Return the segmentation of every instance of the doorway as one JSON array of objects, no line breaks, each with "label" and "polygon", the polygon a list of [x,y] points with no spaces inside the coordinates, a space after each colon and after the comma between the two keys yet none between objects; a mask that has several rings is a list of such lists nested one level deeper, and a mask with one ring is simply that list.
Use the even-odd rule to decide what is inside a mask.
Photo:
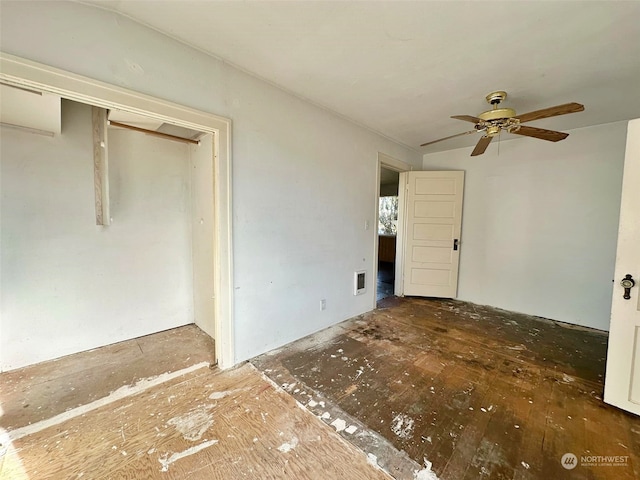
[{"label": "doorway", "polygon": [[[233,332],[232,247],[231,222],[231,190],[230,149],[231,125],[228,119],[175,104],[94,80],[6,54],[0,54],[0,79],[2,83],[39,92],[47,92],[65,99],[109,110],[113,109],[146,116],[177,126],[202,132],[211,139],[208,157],[213,169],[199,178],[205,179],[212,193],[208,202],[213,212],[213,235],[208,235],[212,253],[207,263],[213,272],[213,292],[209,292],[208,298],[213,300],[215,324],[210,330],[215,330],[216,348],[216,358],[221,368],[227,368],[235,363]],[[96,205],[98,205],[98,191],[96,187]]]},{"label": "doorway", "polygon": [[397,227],[398,219],[398,196],[399,172],[387,168],[383,166],[380,169],[380,179],[378,209],[378,223],[377,227],[378,237],[378,258],[377,285],[376,302],[388,297],[394,296]]},{"label": "doorway", "polygon": [[378,170],[376,178],[375,215],[375,255],[373,265],[374,279],[374,302],[373,309],[377,308],[377,303],[386,298],[393,297],[396,293],[398,258],[401,258],[401,252],[397,249],[398,243],[397,239],[398,229],[398,220],[402,199],[399,191],[400,173],[412,170],[411,165],[384,154],[378,152]]}]

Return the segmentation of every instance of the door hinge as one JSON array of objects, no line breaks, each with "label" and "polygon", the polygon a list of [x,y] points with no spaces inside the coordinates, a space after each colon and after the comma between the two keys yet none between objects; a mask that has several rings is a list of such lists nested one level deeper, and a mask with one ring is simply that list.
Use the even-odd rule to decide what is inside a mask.
[{"label": "door hinge", "polygon": [[454,239],[453,246],[453,250],[456,251],[458,250],[459,246],[459,239]]}]

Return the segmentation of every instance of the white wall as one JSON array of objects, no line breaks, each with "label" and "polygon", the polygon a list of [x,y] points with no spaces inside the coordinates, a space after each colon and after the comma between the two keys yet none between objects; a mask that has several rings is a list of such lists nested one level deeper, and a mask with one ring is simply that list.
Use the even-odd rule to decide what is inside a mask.
[{"label": "white wall", "polygon": [[[377,157],[378,151],[417,166],[423,161],[418,154],[359,127],[215,59],[120,16],[84,5],[49,2],[3,2],[0,35],[2,51],[233,119],[233,178],[235,350],[237,362],[371,309],[374,303],[371,273],[374,266],[375,227],[364,231],[365,219],[373,226],[377,204]],[[367,295],[352,296],[353,271],[364,268],[369,272]],[[318,304],[322,298],[327,299],[327,309],[321,312]]]},{"label": "white wall", "polygon": [[570,136],[562,142],[553,143],[527,138],[502,142],[498,147],[492,144],[484,155],[470,158],[471,148],[424,155],[423,169],[466,170],[458,299],[475,302],[608,331],[626,132],[626,121],[570,131]]},{"label": "white wall", "polygon": [[109,129],[109,148],[112,226],[100,227],[95,225],[91,107],[66,100],[63,104],[62,134],[52,138],[13,129],[1,128],[0,172],[1,184],[1,322],[0,367],[6,370],[192,322],[193,314],[188,150],[185,145],[118,129]]}]

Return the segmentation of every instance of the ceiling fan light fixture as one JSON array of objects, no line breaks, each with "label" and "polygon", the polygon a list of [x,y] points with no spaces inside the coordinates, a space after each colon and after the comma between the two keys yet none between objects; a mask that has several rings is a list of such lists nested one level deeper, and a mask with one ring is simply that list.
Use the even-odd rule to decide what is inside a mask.
[{"label": "ceiling fan light fixture", "polygon": [[520,130],[521,126],[520,120],[516,118],[511,118],[513,119],[508,119],[502,127],[504,129],[509,133],[514,133]]},{"label": "ceiling fan light fixture", "polygon": [[493,137],[499,134],[501,129],[501,127],[497,125],[492,125],[487,127],[486,131],[485,136]]},{"label": "ceiling fan light fixture", "polygon": [[486,131],[486,134],[492,136],[498,134],[501,130],[505,130],[510,133],[516,133],[520,128],[520,123],[519,119],[515,118],[501,118],[487,121],[482,119],[475,127],[477,131]]}]

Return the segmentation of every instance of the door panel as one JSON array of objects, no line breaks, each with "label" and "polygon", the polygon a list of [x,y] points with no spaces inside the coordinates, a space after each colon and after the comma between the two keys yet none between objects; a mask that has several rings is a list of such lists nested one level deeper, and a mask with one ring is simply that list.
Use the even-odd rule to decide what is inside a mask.
[{"label": "door panel", "polygon": [[425,224],[418,224],[414,226],[414,239],[418,240],[435,241],[442,242],[449,246],[451,238],[454,238],[454,230],[453,225]]},{"label": "door panel", "polygon": [[[640,194],[640,124],[640,119],[630,121],[628,127],[619,226],[618,240],[607,359],[604,401],[640,416]],[[627,274],[631,274],[637,285],[629,290],[630,298],[624,299],[624,290],[620,283]]]},{"label": "door panel", "polygon": [[414,246],[412,253],[412,262],[431,263],[441,263],[450,264],[452,261],[451,255],[452,249],[449,247],[436,247]]},{"label": "door panel", "polygon": [[415,285],[433,286],[438,287],[449,284],[451,280],[451,273],[449,269],[444,266],[443,269],[428,268],[412,269],[411,274],[411,282]]},{"label": "door panel", "polygon": [[454,249],[454,239],[460,239],[464,180],[464,171],[442,171],[438,172],[406,172],[406,220],[404,233],[405,245],[403,293],[407,295],[452,298],[456,297],[459,257],[460,249]]},{"label": "door panel", "polygon": [[[434,218],[450,219],[455,216],[456,203],[448,201],[446,202],[440,201],[426,200],[424,201],[416,201],[414,204],[414,218],[419,219],[436,219]],[[428,195],[429,197],[433,197],[432,195]]]},{"label": "door panel", "polygon": [[415,182],[415,193],[421,195],[432,195],[455,194],[456,190],[456,184],[455,179],[434,178],[417,178]]}]

